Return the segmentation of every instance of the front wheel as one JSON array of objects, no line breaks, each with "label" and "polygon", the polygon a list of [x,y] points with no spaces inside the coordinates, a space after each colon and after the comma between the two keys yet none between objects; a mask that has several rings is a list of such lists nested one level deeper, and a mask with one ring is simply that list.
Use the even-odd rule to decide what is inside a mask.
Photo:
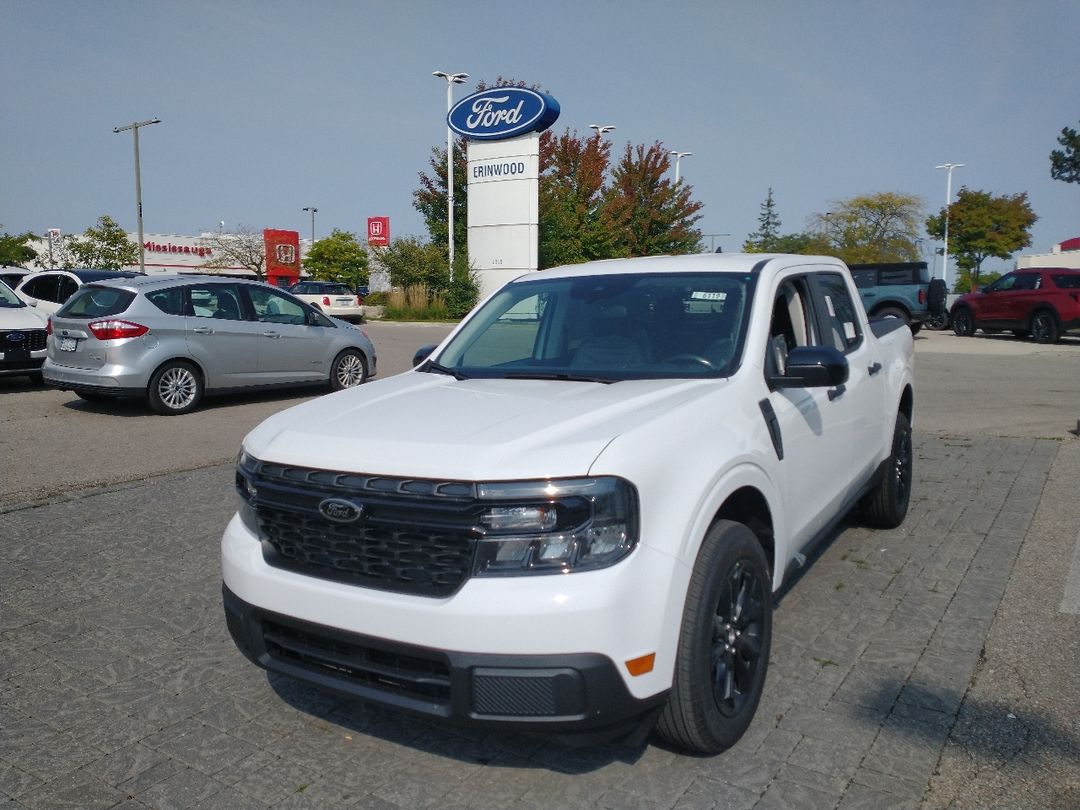
[{"label": "front wheel", "polygon": [[670,743],[688,751],[706,754],[717,754],[732,746],[745,732],[753,718],[762,695],[771,644],[772,606],[771,578],[766,557],[756,536],[745,525],[721,519],[707,532],[693,570],[687,594],[676,659],[672,689],[657,724],[658,733]]},{"label": "front wheel", "polygon": [[951,317],[954,334],[961,337],[969,337],[973,335],[975,331],[975,324],[973,316],[970,310],[966,307],[960,307],[953,312]]},{"label": "front wheel", "polygon": [[195,409],[201,400],[204,389],[200,374],[192,364],[182,361],[172,361],[165,364],[154,373],[148,385],[147,400],[150,407],[154,412],[164,415],[177,415],[187,413]]},{"label": "front wheel", "polygon": [[335,359],[332,365],[330,377],[330,385],[332,390],[336,391],[357,386],[366,381],[368,374],[367,362],[360,350],[348,349],[339,354]]},{"label": "front wheel", "polygon": [[903,412],[897,414],[892,442],[891,452],[881,479],[863,499],[860,505],[864,521],[872,527],[887,529],[895,528],[901,524],[906,516],[910,500],[912,482],[913,456],[910,422]]},{"label": "front wheel", "polygon": [[1030,328],[1030,335],[1037,343],[1055,343],[1059,340],[1060,332],[1056,316],[1053,312],[1047,309],[1040,309],[1032,316]]}]

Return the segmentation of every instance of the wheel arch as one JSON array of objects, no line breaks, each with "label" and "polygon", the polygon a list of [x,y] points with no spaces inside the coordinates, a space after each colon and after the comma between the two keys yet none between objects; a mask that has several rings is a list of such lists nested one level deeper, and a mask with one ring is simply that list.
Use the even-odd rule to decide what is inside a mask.
[{"label": "wheel arch", "polygon": [[721,520],[730,520],[747,526],[757,538],[767,558],[770,572],[775,583],[776,571],[775,535],[772,513],[767,498],[758,488],[749,485],[741,487],[730,494],[715,513],[709,527]]},{"label": "wheel arch", "polygon": [[869,311],[869,317],[876,317],[881,311],[890,309],[902,311],[906,319],[910,322],[912,315],[910,307],[904,301],[892,299],[887,299],[874,304],[873,308]]},{"label": "wheel arch", "polygon": [[209,388],[207,370],[199,361],[187,355],[172,355],[158,362],[150,372],[147,377],[147,385],[149,385],[149,381],[166,365],[173,362],[180,362],[185,363],[193,367],[198,374],[204,387],[204,391]]}]

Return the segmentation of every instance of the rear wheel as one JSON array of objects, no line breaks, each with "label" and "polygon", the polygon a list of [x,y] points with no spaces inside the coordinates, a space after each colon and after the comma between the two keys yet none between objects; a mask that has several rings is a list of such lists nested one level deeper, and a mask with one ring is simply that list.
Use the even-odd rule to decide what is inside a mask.
[{"label": "rear wheel", "polygon": [[909,317],[907,313],[897,307],[885,307],[874,312],[874,317],[879,319],[890,318],[898,318],[902,320],[906,323],[910,323]]},{"label": "rear wheel", "polygon": [[930,315],[924,323],[927,328],[934,331],[940,331],[946,329],[949,325],[949,317],[947,312],[943,311]]},{"label": "rear wheel", "polygon": [[199,404],[203,394],[203,383],[200,375],[192,364],[182,361],[172,361],[165,364],[154,373],[148,385],[147,400],[150,407],[154,412],[164,415],[177,415],[190,412]]},{"label": "rear wheel", "polygon": [[975,325],[973,316],[970,310],[966,307],[958,307],[951,315],[953,330],[956,335],[962,337],[969,337],[973,335],[975,331]]},{"label": "rear wheel", "polygon": [[341,352],[335,359],[331,368],[330,383],[331,389],[335,391],[357,386],[365,382],[368,375],[368,368],[365,356],[357,349],[348,349]]},{"label": "rear wheel", "polygon": [[1056,315],[1050,309],[1040,309],[1033,314],[1030,326],[1030,335],[1037,343],[1055,343],[1059,340],[1060,332]]},{"label": "rear wheel", "polygon": [[755,535],[745,525],[721,519],[707,533],[693,570],[685,604],[671,693],[657,724],[658,733],[672,744],[689,751],[714,755],[730,747],[743,735],[754,716],[763,690],[771,641],[772,604],[771,581],[766,557]]},{"label": "rear wheel", "polygon": [[912,480],[913,456],[910,422],[903,412],[897,414],[891,452],[882,478],[859,504],[865,522],[872,527],[888,529],[898,527],[906,516],[910,500]]}]

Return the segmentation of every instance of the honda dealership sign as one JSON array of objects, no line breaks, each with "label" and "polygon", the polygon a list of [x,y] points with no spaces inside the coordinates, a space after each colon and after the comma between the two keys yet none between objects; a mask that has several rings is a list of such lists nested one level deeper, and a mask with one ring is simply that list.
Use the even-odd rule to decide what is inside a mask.
[{"label": "honda dealership sign", "polygon": [[385,216],[369,217],[367,221],[367,241],[370,246],[388,246],[390,243],[390,232],[389,217]]},{"label": "honda dealership sign", "polygon": [[453,106],[447,116],[448,127],[469,139],[467,158],[469,262],[479,275],[481,295],[489,294],[507,281],[538,268],[538,213],[539,133],[552,125],[558,117],[560,109],[557,101],[548,95],[524,88],[496,87],[470,95]]}]

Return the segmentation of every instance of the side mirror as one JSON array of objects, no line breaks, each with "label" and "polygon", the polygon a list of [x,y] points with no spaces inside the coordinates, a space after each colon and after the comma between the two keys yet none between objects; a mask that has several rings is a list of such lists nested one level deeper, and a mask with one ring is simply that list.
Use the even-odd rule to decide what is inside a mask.
[{"label": "side mirror", "polygon": [[426,360],[433,352],[437,348],[437,344],[429,344],[431,345],[426,345],[417,350],[413,357],[412,366],[414,368]]},{"label": "side mirror", "polygon": [[770,378],[770,382],[774,388],[801,388],[834,387],[845,384],[849,375],[849,365],[846,357],[835,348],[818,346],[808,346],[793,348],[787,356],[783,373]]}]

